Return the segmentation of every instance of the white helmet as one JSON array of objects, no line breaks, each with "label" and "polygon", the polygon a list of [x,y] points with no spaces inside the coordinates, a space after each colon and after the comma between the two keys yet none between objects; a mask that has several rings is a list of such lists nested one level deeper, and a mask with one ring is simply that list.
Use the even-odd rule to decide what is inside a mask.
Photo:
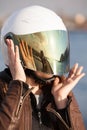
[{"label": "white helmet", "polygon": [[[56,75],[62,75],[67,72],[69,71],[69,46],[68,35],[67,30],[63,22],[59,16],[57,14],[50,10],[46,8],[39,6],[30,6],[17,11],[12,14],[7,20],[2,28],[1,33],[1,48],[5,64],[8,65],[8,61],[7,48],[5,41],[6,38],[10,38],[13,39],[15,46],[16,44],[19,46],[20,50],[21,61],[22,61],[24,67],[35,71],[39,71]],[[25,56],[27,56],[27,61],[26,63]]]}]

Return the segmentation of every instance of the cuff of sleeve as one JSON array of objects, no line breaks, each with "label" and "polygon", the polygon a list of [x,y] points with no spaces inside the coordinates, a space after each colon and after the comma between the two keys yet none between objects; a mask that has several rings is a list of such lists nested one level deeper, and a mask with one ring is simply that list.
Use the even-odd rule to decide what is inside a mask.
[{"label": "cuff of sleeve", "polygon": [[71,124],[69,114],[69,107],[72,100],[72,97],[68,96],[68,99],[66,107],[62,109],[58,109],[56,110],[62,117],[68,125],[70,128],[71,126]]}]

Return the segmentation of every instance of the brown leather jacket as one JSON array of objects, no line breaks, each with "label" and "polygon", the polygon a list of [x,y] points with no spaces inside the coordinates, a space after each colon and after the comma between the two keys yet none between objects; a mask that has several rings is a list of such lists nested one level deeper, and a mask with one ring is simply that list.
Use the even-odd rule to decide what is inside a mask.
[{"label": "brown leather jacket", "polygon": [[36,107],[35,106],[30,104],[32,104],[32,96],[30,88],[29,90],[27,84],[17,80],[12,81],[9,73],[8,75],[8,71],[6,68],[6,70],[0,73],[0,130],[85,130],[85,129],[80,111],[79,110],[78,105],[74,96],[71,92],[70,97],[72,97],[72,102],[69,104],[68,104],[66,109],[64,110],[57,110],[54,104],[54,107],[52,103],[50,100],[47,102],[46,103],[46,98],[42,103],[46,105],[43,105],[41,110],[42,112],[43,119],[41,121],[40,115],[42,113],[38,112],[38,115],[39,119],[35,116],[34,112],[37,111],[32,109]]}]

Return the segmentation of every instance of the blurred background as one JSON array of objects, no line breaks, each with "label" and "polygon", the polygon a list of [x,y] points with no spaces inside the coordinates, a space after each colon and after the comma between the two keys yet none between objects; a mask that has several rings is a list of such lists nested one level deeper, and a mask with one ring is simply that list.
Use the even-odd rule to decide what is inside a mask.
[{"label": "blurred background", "polygon": [[[84,72],[87,73],[87,5],[87,0],[72,0],[74,1],[68,0],[32,0],[10,0],[4,1],[6,0],[0,0],[0,30],[3,25],[3,24],[10,14],[14,11],[23,7],[29,6],[32,5],[41,5],[53,10],[54,11],[62,18],[66,26],[69,31],[70,41],[70,50],[71,48],[70,57],[71,59],[70,64],[71,68],[77,61],[80,65],[84,66]],[[87,107],[86,103],[87,97],[87,74],[86,75],[82,80],[81,78],[81,80],[78,84],[73,90],[76,97],[81,111],[83,116],[83,119],[85,124],[86,130],[87,128]],[[1,50],[0,52],[0,71],[4,69],[5,67],[1,53]]]}]

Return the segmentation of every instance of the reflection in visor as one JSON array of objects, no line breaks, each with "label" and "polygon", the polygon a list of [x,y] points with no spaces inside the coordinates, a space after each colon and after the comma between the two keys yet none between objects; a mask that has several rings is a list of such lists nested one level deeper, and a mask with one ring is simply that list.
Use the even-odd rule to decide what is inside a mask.
[{"label": "reflection in visor", "polygon": [[7,34],[6,36],[12,35],[11,36],[12,38],[10,39],[13,39],[15,45],[17,44],[19,46],[20,50],[21,59],[23,63],[23,67],[24,66],[29,69],[36,71],[39,71],[51,74],[58,75],[62,75],[67,72],[69,71],[69,46],[68,35],[66,31],[60,30],[53,30],[51,31],[41,32],[25,35],[15,35],[11,33]]}]

